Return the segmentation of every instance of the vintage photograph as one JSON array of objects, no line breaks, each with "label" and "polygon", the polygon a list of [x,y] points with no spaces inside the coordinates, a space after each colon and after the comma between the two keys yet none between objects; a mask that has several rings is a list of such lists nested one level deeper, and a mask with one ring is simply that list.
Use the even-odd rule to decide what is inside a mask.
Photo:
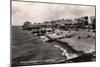
[{"label": "vintage photograph", "polygon": [[70,63],[89,62],[95,62],[96,60],[96,6],[94,5],[88,5],[76,4],[58,3],[37,2],[31,1],[13,1],[15,0],[11,1],[11,63],[12,67],[21,66],[36,65],[51,64],[55,64],[66,63],[64,64]]}]

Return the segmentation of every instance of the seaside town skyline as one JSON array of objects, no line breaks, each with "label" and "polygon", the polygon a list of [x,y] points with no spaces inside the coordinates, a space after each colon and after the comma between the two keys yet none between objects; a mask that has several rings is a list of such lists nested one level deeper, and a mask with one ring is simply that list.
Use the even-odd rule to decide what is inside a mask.
[{"label": "seaside town skyline", "polygon": [[27,2],[12,1],[12,25],[22,25],[25,21],[29,21],[33,23],[41,23],[45,21],[50,21],[54,20],[67,19],[67,18],[70,19],[78,18],[86,16],[95,16],[95,6],[82,6],[72,5],[60,4],[56,4],[42,3]]}]

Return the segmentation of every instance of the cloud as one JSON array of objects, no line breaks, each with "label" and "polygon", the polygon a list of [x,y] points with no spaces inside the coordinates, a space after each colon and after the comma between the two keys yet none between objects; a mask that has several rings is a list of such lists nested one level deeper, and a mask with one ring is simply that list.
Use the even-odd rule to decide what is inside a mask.
[{"label": "cloud", "polygon": [[84,16],[95,16],[95,7],[93,6],[86,6],[72,5],[57,4],[42,3],[27,2],[23,2],[13,1],[12,4],[12,24],[15,25],[22,25],[24,21],[28,21],[26,20],[33,22],[33,23],[36,22],[41,22],[45,21],[54,20],[65,18],[74,18]]}]

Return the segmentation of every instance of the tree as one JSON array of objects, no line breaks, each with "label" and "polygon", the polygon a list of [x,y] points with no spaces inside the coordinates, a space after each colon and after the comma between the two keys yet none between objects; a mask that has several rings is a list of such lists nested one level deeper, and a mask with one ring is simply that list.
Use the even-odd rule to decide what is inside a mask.
[{"label": "tree", "polygon": [[31,22],[27,21],[25,21],[23,25],[23,28],[24,30],[28,29],[31,24]]}]

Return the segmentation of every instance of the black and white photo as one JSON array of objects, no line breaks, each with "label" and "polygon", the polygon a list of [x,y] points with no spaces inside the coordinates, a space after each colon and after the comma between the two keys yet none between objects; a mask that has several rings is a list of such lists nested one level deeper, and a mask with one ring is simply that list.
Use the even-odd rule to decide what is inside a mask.
[{"label": "black and white photo", "polygon": [[44,2],[26,1],[15,1],[13,0],[11,3],[11,64],[13,67],[18,66],[38,65],[49,64],[54,64],[69,63],[88,62],[95,62],[96,60],[96,6],[94,5],[73,4],[61,3],[50,3]]}]

